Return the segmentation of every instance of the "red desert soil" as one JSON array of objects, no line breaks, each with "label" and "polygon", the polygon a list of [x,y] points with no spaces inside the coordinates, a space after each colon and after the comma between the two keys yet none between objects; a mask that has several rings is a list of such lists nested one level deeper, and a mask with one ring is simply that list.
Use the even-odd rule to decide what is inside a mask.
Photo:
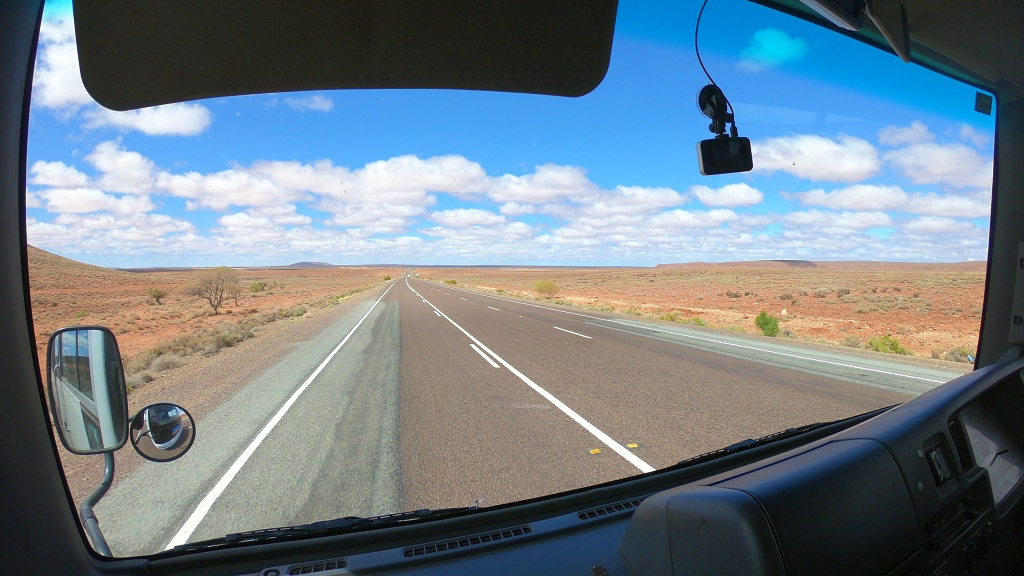
[{"label": "red desert soil", "polygon": [[533,286],[539,281],[553,281],[560,289],[552,301],[577,307],[652,317],[677,311],[679,320],[698,318],[717,328],[758,333],[753,320],[763,310],[779,318],[781,328],[794,338],[859,346],[874,337],[889,335],[914,354],[927,357],[942,356],[960,346],[975,354],[981,317],[986,267],[984,262],[933,264],[856,262],[764,261],[756,262],[671,264],[650,268],[416,268],[426,279],[456,281],[458,286],[540,299]]}]

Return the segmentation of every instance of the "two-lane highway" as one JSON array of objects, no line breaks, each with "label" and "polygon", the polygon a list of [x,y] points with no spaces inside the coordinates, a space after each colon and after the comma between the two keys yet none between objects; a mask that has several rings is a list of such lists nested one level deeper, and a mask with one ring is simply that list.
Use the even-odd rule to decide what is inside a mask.
[{"label": "two-lane highway", "polygon": [[902,401],[953,376],[701,332],[548,307],[403,277],[378,290],[198,423],[194,449],[177,463],[143,465],[118,483],[98,507],[101,524],[117,555],[150,553],[179,544],[246,530],[300,524],[348,515],[367,516],[413,509],[503,503],[568,490],[654,470],[743,439],[810,422],[837,419]]}]

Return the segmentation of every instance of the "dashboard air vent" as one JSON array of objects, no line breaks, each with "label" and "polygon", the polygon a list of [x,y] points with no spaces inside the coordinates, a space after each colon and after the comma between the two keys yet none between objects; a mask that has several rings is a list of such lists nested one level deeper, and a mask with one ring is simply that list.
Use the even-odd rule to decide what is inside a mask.
[{"label": "dashboard air vent", "polygon": [[628,510],[632,510],[639,506],[648,496],[642,496],[637,498],[618,502],[599,507],[586,510],[579,512],[578,516],[580,520],[588,520]]},{"label": "dashboard air vent", "polygon": [[948,421],[949,428],[957,453],[962,471],[967,472],[972,466],[971,451],[961,423],[958,417]]},{"label": "dashboard air vent", "polygon": [[291,566],[287,572],[289,575],[310,574],[347,567],[347,561],[343,558],[314,562]]},{"label": "dashboard air vent", "polygon": [[404,556],[411,557],[456,549],[501,540],[532,533],[532,528],[528,525],[514,527],[447,540],[434,542],[405,549]]}]

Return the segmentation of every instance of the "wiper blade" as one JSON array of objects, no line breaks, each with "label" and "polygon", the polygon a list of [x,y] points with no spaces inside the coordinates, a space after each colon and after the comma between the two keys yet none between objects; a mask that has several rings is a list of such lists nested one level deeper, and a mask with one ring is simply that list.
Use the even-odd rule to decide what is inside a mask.
[{"label": "wiper blade", "polygon": [[188,551],[213,548],[246,543],[262,543],[304,537],[313,537],[337,534],[372,528],[390,527],[432,519],[437,519],[479,509],[479,501],[470,506],[439,509],[426,509],[369,517],[350,516],[315,522],[303,525],[264,529],[228,534],[222,537],[179,545],[174,548],[175,551]]},{"label": "wiper blade", "polygon": [[795,436],[821,428],[842,421],[819,422],[798,427],[791,428],[755,439],[748,439],[740,441],[726,447],[712,451],[687,459],[681,461],[677,464],[691,464],[746,450],[757,446],[761,446],[776,441]]}]

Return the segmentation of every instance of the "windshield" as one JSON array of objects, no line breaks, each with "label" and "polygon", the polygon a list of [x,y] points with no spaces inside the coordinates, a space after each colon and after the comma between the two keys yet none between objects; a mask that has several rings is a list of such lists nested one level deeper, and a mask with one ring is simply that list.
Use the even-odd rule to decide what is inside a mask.
[{"label": "windshield", "polygon": [[[829,31],[747,2],[712,0],[704,13],[699,42],[703,64],[732,103],[740,136],[751,139],[754,168],[748,173],[700,176],[695,144],[712,136],[694,100],[707,79],[692,48],[697,6],[680,2],[621,4],[610,67],[602,85],[578,99],[461,91],[339,91],[222,98],[127,112],[103,110],[85,93],[78,71],[72,16],[67,6],[49,4],[42,25],[32,98],[26,211],[33,320],[38,343],[62,325],[103,325],[116,333],[127,377],[131,414],[157,401],[179,404],[196,419],[193,450],[172,463],[149,462],[128,449],[117,452],[114,484],[95,510],[115,556],[155,554],[174,546],[243,531],[421,509],[506,504],[653,472],[734,443],[810,423],[832,421],[900,403],[972,369],[983,303],[995,118],[975,109],[977,90]],[[61,463],[77,504],[102,477],[102,458],[61,451]]]}]

